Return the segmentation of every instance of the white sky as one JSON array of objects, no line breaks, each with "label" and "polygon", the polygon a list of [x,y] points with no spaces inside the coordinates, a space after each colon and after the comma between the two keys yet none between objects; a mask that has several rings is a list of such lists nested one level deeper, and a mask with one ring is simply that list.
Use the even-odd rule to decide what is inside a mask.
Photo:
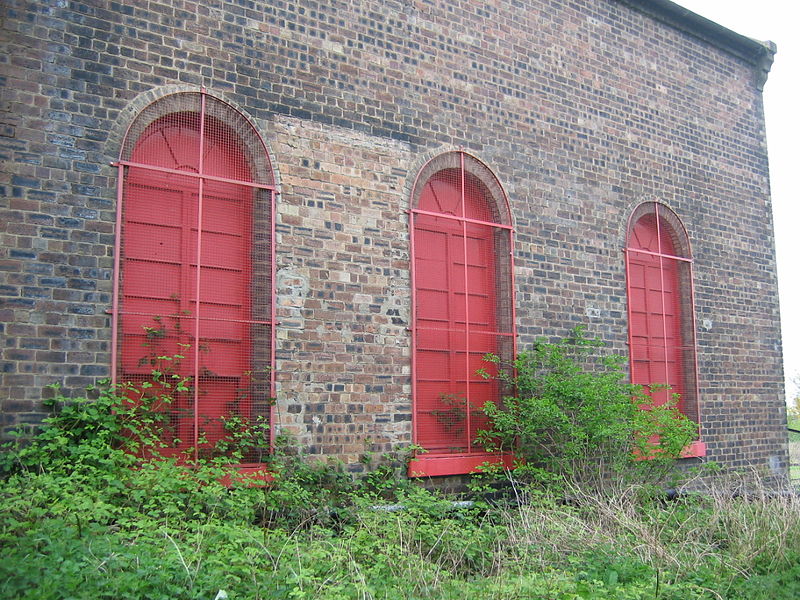
[{"label": "white sky", "polygon": [[795,398],[800,391],[794,380],[800,379],[800,311],[797,306],[800,301],[800,280],[797,263],[800,258],[800,233],[797,229],[800,213],[800,207],[796,201],[797,187],[794,170],[798,168],[795,149],[800,143],[800,111],[798,105],[800,94],[800,38],[797,31],[800,3],[793,0],[673,0],[678,4],[742,35],[761,40],[770,40],[776,43],[778,50],[764,90],[764,94],[774,219],[775,223],[785,372],[787,383],[787,398]]}]

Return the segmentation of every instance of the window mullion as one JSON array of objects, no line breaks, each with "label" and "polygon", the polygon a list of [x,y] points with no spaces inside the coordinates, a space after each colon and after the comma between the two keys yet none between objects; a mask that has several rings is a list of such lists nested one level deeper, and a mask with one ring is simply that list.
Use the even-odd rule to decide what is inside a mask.
[{"label": "window mullion", "polygon": [[123,204],[125,175],[126,167],[119,163],[118,168],[117,191],[117,199],[115,229],[114,274],[112,296],[112,317],[111,350],[112,361],[111,380],[112,387],[116,385],[118,373],[120,369],[118,350],[119,340],[119,306],[121,271],[121,257],[123,222]]},{"label": "window mullion", "polygon": [[199,444],[200,437],[199,432],[200,408],[199,403],[200,389],[200,320],[201,298],[201,261],[204,187],[205,181],[203,177],[205,171],[204,166],[205,134],[206,95],[204,91],[201,95],[201,106],[199,127],[198,158],[198,169],[200,176],[198,183],[197,215],[196,260],[195,283],[194,332],[194,355],[193,375],[194,415],[194,457],[196,462],[198,458]]},{"label": "window mullion", "polygon": [[464,357],[465,365],[464,369],[465,385],[465,431],[467,452],[472,452],[471,427],[471,403],[469,366],[470,362],[470,326],[468,256],[466,212],[466,177],[463,151],[460,155],[460,181],[461,225],[464,290],[464,316],[465,320],[464,331]]},{"label": "window mullion", "polygon": [[664,250],[662,246],[661,229],[661,219],[659,206],[655,204],[655,213],[657,246],[658,252],[661,307],[662,341],[664,356],[665,384],[670,385],[669,347],[667,336],[667,309],[665,288],[664,263]]}]

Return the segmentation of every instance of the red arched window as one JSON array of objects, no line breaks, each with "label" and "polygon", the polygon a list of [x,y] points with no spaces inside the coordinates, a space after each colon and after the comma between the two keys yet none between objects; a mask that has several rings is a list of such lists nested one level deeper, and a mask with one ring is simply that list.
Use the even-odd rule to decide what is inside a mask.
[{"label": "red arched window", "polygon": [[[680,411],[694,421],[699,422],[692,274],[692,263],[688,236],[678,217],[668,207],[650,201],[635,209],[629,224],[626,258],[631,381],[644,387],[666,385],[668,389],[654,389],[649,393],[654,404],[662,404],[673,394],[679,394],[678,407]],[[698,441],[686,453],[696,455],[702,453],[702,445]]]},{"label": "red arched window", "polygon": [[481,162],[463,152],[453,152],[435,158],[422,169],[412,194],[411,230],[413,292],[413,422],[415,443],[425,449],[410,465],[409,475],[441,475],[471,472],[488,460],[495,460],[475,440],[477,432],[489,425],[481,409],[485,401],[501,399],[497,382],[482,378],[477,371],[488,366],[482,357],[489,352],[510,360],[514,354],[514,320],[512,266],[512,231],[506,198],[496,178]]},{"label": "red arched window", "polygon": [[[273,180],[267,151],[251,124],[232,107],[204,93],[183,93],[163,98],[146,108],[135,120],[127,133],[119,164],[118,241],[114,315],[115,381],[128,387],[128,394],[140,401],[150,401],[165,416],[161,438],[164,454],[191,458],[216,452],[246,424],[268,423],[272,396],[273,334],[272,267]],[[257,462],[270,443],[266,438],[249,451],[247,461]],[[174,382],[183,380],[185,389],[178,389]]]}]

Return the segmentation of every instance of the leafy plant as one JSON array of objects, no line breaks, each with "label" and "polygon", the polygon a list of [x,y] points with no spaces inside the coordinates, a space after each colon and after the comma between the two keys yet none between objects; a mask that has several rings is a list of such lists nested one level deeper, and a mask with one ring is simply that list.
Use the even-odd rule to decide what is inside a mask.
[{"label": "leafy plant", "polygon": [[[542,598],[656,600],[793,598],[800,587],[800,500],[793,494],[774,494],[755,478],[722,478],[699,494],[685,494],[670,502],[640,486],[619,486],[613,494],[576,486],[568,489],[569,502],[547,490],[518,486],[505,502],[476,499],[469,503],[401,479],[386,460],[361,479],[354,479],[341,464],[314,462],[280,438],[269,465],[274,478],[269,486],[256,487],[232,477],[221,456],[184,465],[175,457],[135,456],[125,449],[133,419],[142,419],[151,408],[105,387],[93,393],[98,399],[53,398],[54,413],[28,445],[13,444],[4,448],[0,489],[0,597],[39,600],[67,598],[213,599],[221,589],[231,598],[353,600],[388,598],[403,600],[451,600]],[[247,422],[230,422],[231,432],[247,434]]]},{"label": "leafy plant", "polygon": [[[657,481],[667,474],[674,461],[697,433],[697,426],[678,411],[675,398],[661,405],[653,405],[642,387],[627,383],[623,357],[606,352],[602,342],[588,336],[583,328],[576,328],[569,337],[557,343],[539,341],[528,351],[521,353],[512,365],[502,365],[498,356],[488,355],[486,360],[499,366],[497,378],[514,391],[499,403],[487,402],[484,408],[492,427],[480,434],[481,441],[490,449],[511,450],[521,459],[517,472],[539,482],[551,484],[566,480],[601,489],[613,476]],[[483,377],[493,377],[483,370]]]}]

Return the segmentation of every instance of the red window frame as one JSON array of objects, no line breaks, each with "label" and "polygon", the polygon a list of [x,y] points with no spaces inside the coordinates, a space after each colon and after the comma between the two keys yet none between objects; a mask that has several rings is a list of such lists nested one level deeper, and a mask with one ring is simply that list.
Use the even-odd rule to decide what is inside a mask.
[{"label": "red window frame", "polygon": [[513,266],[513,232],[507,198],[498,180],[485,165],[469,154],[459,151],[436,156],[421,169],[412,192],[410,232],[412,291],[412,419],[414,443],[424,449],[409,464],[409,476],[432,476],[471,473],[487,462],[500,462],[510,467],[513,457],[489,453],[475,442],[475,433],[489,424],[480,409],[487,400],[500,401],[499,382],[482,379],[477,373],[478,368],[489,368],[481,356],[490,352],[511,360],[516,353]]},{"label": "red window frame", "polygon": [[[677,215],[667,207],[657,202],[648,202],[640,205],[632,214],[628,224],[625,254],[628,308],[630,367],[631,382],[646,387],[653,385],[668,385],[669,389],[652,390],[649,394],[654,405],[665,403],[671,394],[679,394],[678,409],[696,423],[700,424],[697,366],[696,337],[691,249],[686,231]],[[685,449],[684,456],[705,456],[705,444],[697,439]]]},{"label": "red window frame", "polygon": [[[226,427],[237,422],[252,423],[258,415],[271,424],[274,393],[274,238],[275,185],[268,150],[252,124],[236,109],[203,91],[169,95],[148,106],[131,122],[118,160],[117,228],[112,319],[112,384],[138,390],[153,384],[152,369],[162,369],[162,363],[187,382],[188,392],[170,391],[174,401],[160,408],[168,415],[169,436],[159,453],[193,461],[231,433]],[[245,462],[260,460],[260,450],[245,457]],[[272,448],[272,427],[266,445]]]}]

